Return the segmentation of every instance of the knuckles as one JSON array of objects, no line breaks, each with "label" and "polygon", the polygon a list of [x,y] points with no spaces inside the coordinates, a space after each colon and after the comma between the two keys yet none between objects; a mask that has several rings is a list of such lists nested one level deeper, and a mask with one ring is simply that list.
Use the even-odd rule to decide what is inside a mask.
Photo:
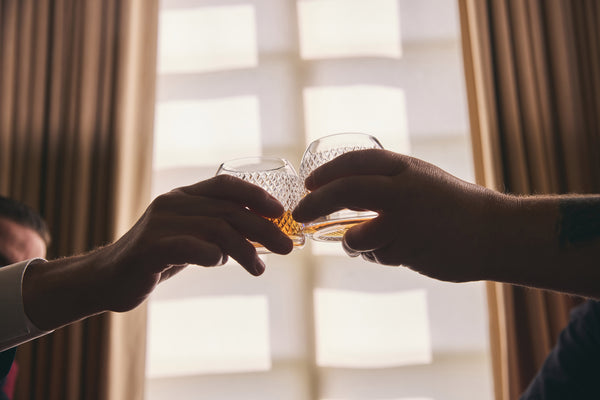
[{"label": "knuckles", "polygon": [[227,185],[228,186],[235,185],[239,185],[242,180],[236,177],[230,175],[222,174],[223,175],[218,175],[210,179],[209,182],[212,184],[219,186]]},{"label": "knuckles", "polygon": [[230,236],[233,229],[229,223],[223,219],[219,218],[211,218],[205,225],[207,233],[211,238],[206,237],[211,241],[215,241],[220,242],[227,239]]},{"label": "knuckles", "polygon": [[151,203],[148,209],[150,213],[154,214],[162,212],[169,210],[172,206],[175,198],[180,193],[176,190],[163,194],[155,198]]}]

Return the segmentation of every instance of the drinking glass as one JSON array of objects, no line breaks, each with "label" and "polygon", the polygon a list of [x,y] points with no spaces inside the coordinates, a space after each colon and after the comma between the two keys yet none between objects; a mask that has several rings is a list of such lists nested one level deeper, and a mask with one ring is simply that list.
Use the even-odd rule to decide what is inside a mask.
[{"label": "drinking glass", "polygon": [[[384,149],[378,139],[370,135],[362,133],[339,133],[317,139],[310,144],[303,155],[299,171],[300,178],[303,182],[313,170],[341,155],[353,151],[371,149]],[[370,211],[355,211],[347,209],[343,209],[311,222],[304,225],[304,233],[317,241],[329,242],[334,241],[341,241],[345,232],[352,226],[377,216],[377,213]]]},{"label": "drinking glass", "polygon": [[[250,157],[237,159],[224,162],[219,168],[216,175],[228,174],[259,186],[281,202],[285,209],[283,216],[276,219],[270,219],[293,241],[294,249],[302,248],[305,243],[305,236],[303,232],[303,225],[295,221],[291,214],[301,198],[304,192],[303,182],[299,177],[292,165],[284,158],[262,157]],[[259,243],[251,242],[256,248],[258,254],[267,254],[271,252]]]}]

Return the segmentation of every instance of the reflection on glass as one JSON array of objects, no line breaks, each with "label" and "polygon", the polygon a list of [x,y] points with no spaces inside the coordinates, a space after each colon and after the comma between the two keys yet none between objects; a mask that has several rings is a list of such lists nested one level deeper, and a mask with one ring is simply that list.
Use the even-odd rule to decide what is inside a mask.
[{"label": "reflection on glass", "polygon": [[379,368],[417,364],[429,364],[432,360],[431,339],[428,316],[426,290],[420,290],[386,293],[371,293],[319,288],[314,291],[317,345],[317,361],[319,366],[354,368]]},{"label": "reflection on glass", "polygon": [[173,101],[158,103],[156,107],[154,169],[182,166],[212,166],[217,165],[224,159],[240,157],[249,154],[261,154],[260,120],[258,99],[254,96],[241,96],[208,100],[186,101]]},{"label": "reflection on glass", "polygon": [[222,70],[253,67],[257,65],[258,59],[256,32],[256,20],[254,7],[250,5],[236,5],[232,6],[206,7],[174,9],[161,11],[159,20],[158,69],[158,74],[173,73],[193,73]]},{"label": "reflection on glass", "polygon": [[271,368],[268,301],[266,294],[247,296],[211,296],[149,302],[148,327],[148,359],[146,375],[150,377],[163,377],[183,375],[263,371]]},{"label": "reflection on glass", "polygon": [[398,0],[331,0],[309,1],[298,1],[301,56],[306,59],[345,57],[375,56],[395,58],[401,58],[401,45]]}]

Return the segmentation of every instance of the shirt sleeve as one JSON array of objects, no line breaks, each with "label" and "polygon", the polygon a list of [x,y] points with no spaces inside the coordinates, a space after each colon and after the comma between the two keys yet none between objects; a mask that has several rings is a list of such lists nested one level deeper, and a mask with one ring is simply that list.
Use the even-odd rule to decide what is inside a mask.
[{"label": "shirt sleeve", "polygon": [[32,261],[39,260],[46,261],[38,258],[21,262],[0,268],[0,351],[8,349],[51,332],[38,329],[29,319],[26,314],[24,309],[22,293],[22,282],[25,271]]},{"label": "shirt sleeve", "polygon": [[556,344],[526,391],[519,400],[557,400],[580,399],[600,399],[600,386],[598,382],[600,375],[600,302],[589,300],[573,310],[568,326],[562,331]]}]

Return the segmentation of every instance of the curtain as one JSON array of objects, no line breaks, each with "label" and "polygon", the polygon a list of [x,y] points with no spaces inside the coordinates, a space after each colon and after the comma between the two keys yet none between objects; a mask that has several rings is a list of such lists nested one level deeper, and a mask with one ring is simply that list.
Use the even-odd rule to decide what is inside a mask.
[{"label": "curtain", "polygon": [[[127,229],[142,212],[149,199],[154,102],[158,0],[0,0],[0,193],[25,202],[40,211],[52,229],[53,241],[48,253],[51,258],[82,252],[114,240]],[[127,314],[106,313],[71,325],[20,347],[18,351],[19,376],[15,395],[17,399],[143,399],[145,347],[145,308],[141,307]]]},{"label": "curtain", "polygon": [[[477,182],[497,190],[518,194],[565,193],[600,193],[600,52],[600,4],[595,0],[568,1],[564,0],[497,0],[491,1],[459,0],[465,69],[473,147]],[[488,289],[490,328],[496,399],[515,399],[523,392],[567,323],[569,310],[582,300],[560,294],[502,284],[490,283]]]}]

